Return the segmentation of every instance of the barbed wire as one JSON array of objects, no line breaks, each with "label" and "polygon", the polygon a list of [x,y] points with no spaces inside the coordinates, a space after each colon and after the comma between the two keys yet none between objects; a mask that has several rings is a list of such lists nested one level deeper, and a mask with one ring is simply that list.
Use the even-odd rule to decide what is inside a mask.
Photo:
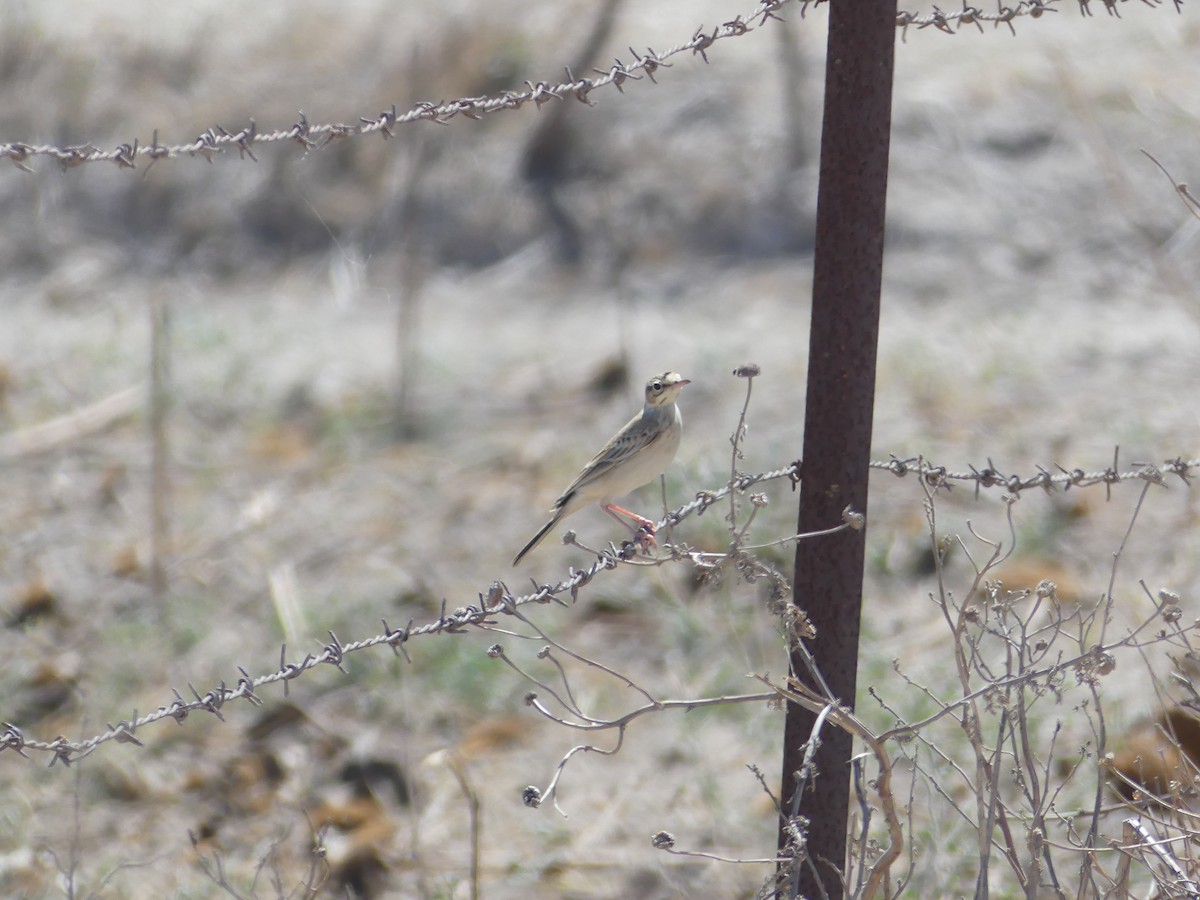
[{"label": "barbed wire", "polygon": [[[190,700],[174,689],[175,699],[151,713],[110,724],[107,731],[84,740],[72,741],[61,735],[50,741],[27,738],[19,725],[4,721],[0,730],[0,752],[11,750],[28,757],[27,750],[51,753],[51,766],[58,762],[69,765],[110,741],[144,746],[134,735],[139,729],[169,718],[181,723],[193,712],[209,712],[224,721],[221,710],[229,702],[245,700],[259,706],[258,688],[283,682],[286,697],[288,682],[320,666],[331,665],[344,672],[342,664],[347,655],[383,645],[409,659],[404,645],[413,638],[443,633],[462,633],[469,627],[494,625],[496,616],[508,614],[529,603],[561,602],[564,595],[575,601],[579,591],[601,573],[617,568],[624,559],[616,547],[598,552],[596,561],[584,569],[570,568],[567,578],[553,584],[534,584],[534,592],[515,597],[501,580],[492,583],[486,595],[478,594],[479,603],[447,611],[445,601],[437,620],[416,627],[411,620],[403,629],[392,629],[384,619],[384,633],[343,644],[333,632],[321,651],[292,664],[286,661],[286,644],[281,650],[278,669],[255,677],[239,666],[241,676],[232,688],[224,682],[203,693],[189,684]],[[1014,497],[1033,487],[1047,491],[1104,485],[1110,493],[1112,485],[1134,480],[1166,486],[1165,475],[1175,475],[1190,486],[1189,475],[1200,466],[1200,459],[1169,458],[1160,465],[1133,463],[1135,469],[1120,471],[1118,446],[1114,452],[1113,465],[1103,470],[1067,469],[1059,465],[1057,474],[1039,465],[1037,475],[1003,474],[989,459],[986,467],[955,471],[928,462],[921,456],[870,461],[870,468],[903,477],[911,473],[926,480],[936,488],[951,488],[953,482],[974,483],[977,495],[981,489],[1001,488]],[[679,524],[693,514],[698,516],[732,492],[742,493],[758,483],[786,479],[795,487],[804,475],[802,460],[781,468],[757,474],[740,474],[718,490],[698,492],[693,500],[668,513],[658,527]]]},{"label": "barbed wire", "polygon": [[[1016,6],[1006,6],[1002,0],[998,0],[996,12],[990,13],[969,5],[964,0],[961,11],[946,12],[933,5],[933,12],[924,15],[900,10],[897,15],[897,27],[901,28],[902,40],[906,40],[908,27],[913,26],[919,29],[932,27],[947,34],[956,34],[963,26],[975,25],[982,34],[984,22],[991,23],[995,28],[1005,24],[1015,37],[1014,19],[1025,17],[1039,19],[1046,13],[1058,11],[1057,0],[1020,0]],[[1130,0],[1098,0],[1110,16],[1120,18],[1119,6]],[[1081,15],[1087,17],[1094,15],[1090,6],[1092,0],[1077,0]],[[1152,8],[1163,5],[1166,0],[1140,0],[1143,4]],[[1171,0],[1177,12],[1181,12],[1184,0]]]},{"label": "barbed wire", "polygon": [[[969,471],[950,471],[946,467],[932,465],[921,457],[900,458],[895,456],[886,461],[872,461],[868,464],[872,469],[889,471],[900,477],[914,473],[936,487],[952,488],[951,482],[974,482],[977,497],[981,488],[1000,487],[1013,496],[1032,488],[1040,488],[1049,493],[1061,487],[1066,490],[1104,484],[1111,494],[1111,485],[1133,480],[1148,482],[1165,486],[1167,475],[1176,475],[1187,485],[1192,471],[1200,466],[1200,459],[1185,460],[1181,456],[1165,460],[1161,465],[1132,462],[1133,469],[1120,471],[1120,450],[1119,446],[1114,449],[1113,465],[1101,470],[1068,469],[1055,463],[1056,473],[1039,465],[1036,475],[1004,474],[989,458],[986,466],[979,468],[969,464]],[[803,477],[800,469],[797,477]]]},{"label": "barbed wire", "polygon": [[[297,143],[306,153],[343,139],[379,134],[388,139],[396,127],[422,121],[445,125],[458,116],[478,120],[487,114],[521,108],[532,102],[539,109],[545,102],[575,100],[591,106],[590,93],[611,86],[622,92],[625,81],[646,78],[655,83],[658,70],[671,67],[670,59],[687,52],[708,62],[707,51],[721,41],[758,31],[786,5],[798,5],[802,20],[810,6],[818,6],[828,0],[759,0],[754,10],[711,28],[699,26],[690,38],[660,53],[648,47],[643,54],[630,47],[631,61],[616,60],[607,70],[593,69],[597,77],[577,77],[567,68],[565,82],[527,81],[525,91],[506,90],[491,96],[463,97],[448,102],[418,102],[402,113],[395,104],[374,116],[360,116],[358,123],[310,123],[303,111],[291,127],[260,131],[255,119],[241,129],[232,132],[216,124],[192,141],[180,144],[160,144],[158,128],[147,146],[138,139],[105,151],[91,143],[64,146],[16,141],[0,142],[0,158],[6,158],[23,171],[32,171],[26,162],[36,157],[51,157],[67,170],[87,163],[110,162],[123,169],[136,169],[139,158],[149,160],[148,168],[160,160],[199,156],[211,162],[214,155],[237,149],[240,159],[257,160],[253,147],[279,143]],[[953,35],[969,24],[983,30],[983,23],[1007,27],[1015,34],[1014,21],[1019,18],[1039,19],[1046,13],[1058,11],[1059,0],[1021,0],[1013,7],[998,0],[996,13],[965,4],[960,11],[946,12],[935,6],[930,14],[899,10],[896,22],[905,40],[909,28],[931,28]],[[1119,15],[1118,6],[1131,0],[1100,0],[1111,15]],[[1076,0],[1083,15],[1091,15],[1090,0]],[[1165,0],[1141,0],[1150,7],[1164,4]],[[1178,12],[1183,0],[1172,0]]]}]

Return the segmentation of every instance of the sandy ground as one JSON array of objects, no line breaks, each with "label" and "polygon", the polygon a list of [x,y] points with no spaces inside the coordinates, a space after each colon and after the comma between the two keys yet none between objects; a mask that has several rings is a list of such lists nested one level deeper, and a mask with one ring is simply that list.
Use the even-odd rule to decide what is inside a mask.
[{"label": "sandy ground", "polygon": [[[319,153],[265,148],[259,162],[176,160],[135,175],[99,169],[2,173],[10,239],[1,276],[2,430],[14,433],[147,381],[150,296],[166,297],[170,311],[170,534],[167,599],[156,605],[149,587],[151,447],[140,411],[100,433],[1,464],[0,590],[13,624],[4,634],[3,717],[38,739],[83,738],[189,691],[274,669],[283,641],[293,655],[320,649],[331,629],[346,641],[472,602],[497,577],[514,587],[558,577],[588,555],[549,541],[515,574],[508,564],[576,468],[634,410],[644,377],[670,367],[694,379],[684,396],[685,441],[667,483],[674,503],[722,483],[744,384],[728,374],[737,363],[758,362],[744,470],[786,465],[801,445],[811,262],[798,226],[789,252],[769,250],[781,213],[812,214],[815,162],[784,168],[778,35],[766,30],[690,60],[572,116],[574,169],[564,198],[589,236],[581,267],[563,267],[514,168],[533,110],[428,131],[415,237],[389,219],[418,155],[414,138]],[[775,819],[747,764],[777,780],[781,715],[762,706],[649,716],[631,726],[619,756],[576,756],[563,774],[562,815],[520,805],[522,787],[546,784],[579,735],[538,718],[520,701],[531,686],[485,654],[498,639],[522,666],[551,678],[534,641],[475,632],[412,642],[412,664],[375,650],[300,680],[249,705],[145,729],[142,748],[109,743],[71,770],[4,754],[0,887],[7,896],[219,896],[196,863],[189,830],[242,894],[291,893],[306,876],[312,821],[324,819],[337,878],[380,896],[467,897],[468,807],[444,753],[457,747],[466,783],[480,796],[485,897],[752,897],[766,868],[672,858],[650,847],[650,834],[668,829],[684,848],[744,859],[772,854]],[[923,454],[950,467],[1107,466],[1117,444],[1124,462],[1195,456],[1198,229],[1140,148],[1194,182],[1200,31],[1194,16],[1124,3],[1124,18],[1078,16],[1072,4],[1017,31],[911,32],[899,48],[875,456]],[[139,2],[80,13],[72,3],[6,8],[21,36],[9,87],[18,89],[0,139],[111,143],[158,129],[183,141],[215,122],[356,119],[398,102],[478,93],[501,63],[535,79],[553,79],[581,41],[587,4],[482,12],[473,3],[407,4],[393,16],[373,2],[235,13],[216,0],[166,14]],[[732,581],[697,591],[684,566],[613,573],[570,608],[537,607],[539,627],[665,698],[752,692],[746,672],[782,672],[783,650],[759,589]],[[899,709],[920,709],[890,669],[893,658],[931,687],[947,683],[945,626],[930,611],[919,487],[880,473],[873,484],[863,685],[888,690]],[[1075,597],[1105,592],[1137,488],[1053,498],[1028,495],[1014,508],[1020,581],[1052,576]],[[1197,575],[1193,496],[1178,482],[1146,503],[1118,573],[1116,628],[1142,621],[1148,608],[1137,579],[1187,595]],[[674,44],[742,7],[670,2],[621,14],[607,55]],[[1008,537],[1002,503],[961,489],[938,506],[943,532]],[[1133,653],[1104,694],[1114,731],[1145,713],[1151,676]],[[810,155],[818,138],[823,10],[794,24],[810,73],[802,89]],[[587,708],[615,716],[640,702],[620,681],[573,664],[570,682]],[[395,436],[398,307],[415,277],[407,435]],[[973,876],[919,850],[911,895],[968,890]],[[764,541],[789,533],[796,495],[776,483],[757,533]],[[1064,719],[1072,753],[1092,732],[1067,706],[1045,709],[1044,729]],[[614,538],[607,517],[588,510],[570,523],[592,545]],[[686,541],[716,550],[723,524],[713,515],[687,524]],[[922,848],[954,846],[932,804]],[[617,363],[628,379],[597,389],[598,374]],[[950,573],[959,592],[970,582],[961,557]]]}]

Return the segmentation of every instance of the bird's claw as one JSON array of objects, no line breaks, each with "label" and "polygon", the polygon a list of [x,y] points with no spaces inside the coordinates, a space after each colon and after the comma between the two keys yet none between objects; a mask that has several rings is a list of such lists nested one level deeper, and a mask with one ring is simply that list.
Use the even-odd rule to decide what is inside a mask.
[{"label": "bird's claw", "polygon": [[651,549],[657,549],[657,544],[655,538],[655,527],[648,523],[640,526],[635,532],[631,540],[622,543],[619,555],[622,560],[632,559],[636,552],[640,551],[648,556]]},{"label": "bird's claw", "polygon": [[648,553],[651,548],[657,548],[655,537],[655,529],[653,525],[649,524],[642,524],[636,532],[633,539],[633,543],[644,551]]}]

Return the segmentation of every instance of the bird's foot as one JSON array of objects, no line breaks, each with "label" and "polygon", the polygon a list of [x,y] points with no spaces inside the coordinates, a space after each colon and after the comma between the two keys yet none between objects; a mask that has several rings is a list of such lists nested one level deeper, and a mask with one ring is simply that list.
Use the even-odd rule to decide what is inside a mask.
[{"label": "bird's foot", "polygon": [[649,552],[650,548],[657,548],[657,544],[655,539],[656,531],[654,524],[650,522],[645,522],[636,530],[633,540],[634,544],[641,548],[645,552]]},{"label": "bird's foot", "polygon": [[602,505],[603,510],[628,528],[632,535],[632,539],[622,543],[620,555],[622,559],[630,559],[639,550],[648,555],[651,549],[658,547],[655,540],[656,526],[654,522],[620,507],[610,504]]},{"label": "bird's foot", "polygon": [[636,530],[631,540],[625,541],[621,545],[620,558],[624,560],[631,560],[639,551],[648,556],[657,546],[655,539],[655,531],[652,523],[647,523]]}]

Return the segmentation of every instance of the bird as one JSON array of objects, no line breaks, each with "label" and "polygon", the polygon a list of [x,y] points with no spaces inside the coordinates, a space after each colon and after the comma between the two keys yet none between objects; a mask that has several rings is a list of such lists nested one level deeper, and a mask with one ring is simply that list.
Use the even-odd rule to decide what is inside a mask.
[{"label": "bird", "polygon": [[[662,474],[675,457],[682,435],[682,417],[676,402],[682,389],[691,382],[677,373],[668,371],[650,378],[646,383],[644,408],[609,440],[557,499],[551,509],[552,516],[514,558],[513,566],[518,565],[524,556],[537,546],[561,520],[593,502],[634,532],[637,539],[653,542],[654,522],[613,504],[613,500],[631,492]],[[638,524],[635,530],[622,516]]]}]

